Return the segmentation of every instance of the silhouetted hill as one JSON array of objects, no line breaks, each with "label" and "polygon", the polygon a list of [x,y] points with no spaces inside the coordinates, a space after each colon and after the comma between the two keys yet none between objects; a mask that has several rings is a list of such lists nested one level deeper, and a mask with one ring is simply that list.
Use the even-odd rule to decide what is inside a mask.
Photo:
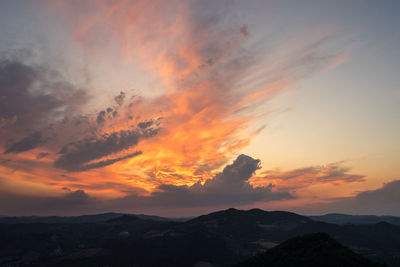
[{"label": "silhouetted hill", "polygon": [[342,245],[325,233],[314,233],[292,238],[273,248],[266,252],[257,255],[240,264],[236,265],[236,267],[290,267],[294,266],[299,267],[340,267],[373,267],[384,266],[384,265],[373,262],[355,253]]},{"label": "silhouetted hill", "polygon": [[293,225],[305,223],[311,221],[309,218],[294,213],[282,211],[270,211],[270,212],[259,209],[243,210],[239,210],[232,208],[225,210],[216,212],[205,215],[200,216],[189,221],[189,223],[196,223],[194,222],[206,223],[213,222],[221,224],[228,225],[234,223],[253,223],[273,225]]},{"label": "silhouetted hill", "polygon": [[400,217],[390,216],[386,216],[364,215],[352,215],[332,213],[320,216],[310,216],[308,217],[314,220],[337,224],[375,224],[381,222],[385,222],[397,225],[400,225]]},{"label": "silhouetted hill", "polygon": [[312,220],[306,217],[289,212],[279,211],[273,211],[269,212],[258,209],[246,210],[240,210],[230,209],[216,212],[200,216],[189,221],[184,224],[180,225],[178,229],[183,229],[184,232],[190,232],[190,229],[202,229],[215,236],[225,240],[225,242],[228,246],[236,251],[238,255],[243,256],[253,253],[255,250],[269,248],[286,239],[290,231],[299,227],[312,221]]}]

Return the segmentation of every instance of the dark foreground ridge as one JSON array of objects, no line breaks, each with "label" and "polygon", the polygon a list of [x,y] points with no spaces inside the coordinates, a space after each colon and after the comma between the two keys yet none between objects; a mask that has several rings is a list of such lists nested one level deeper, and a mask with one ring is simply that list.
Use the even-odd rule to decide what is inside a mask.
[{"label": "dark foreground ridge", "polygon": [[355,253],[349,249],[343,246],[327,234],[323,233],[314,233],[292,238],[273,248],[263,253],[261,253],[235,266],[236,267],[261,267],[265,266],[272,267],[288,267],[292,266],[301,267],[339,267],[381,267],[386,265],[373,262]]},{"label": "dark foreground ridge", "polygon": [[[352,251],[376,262],[384,262],[389,266],[400,266],[400,227],[387,223],[354,225],[350,224],[340,225],[316,221],[304,216],[284,211],[265,211],[258,209],[246,210],[228,209],[184,221],[172,221],[144,215],[105,214],[71,219],[63,218],[67,223],[60,222],[60,218],[51,218],[58,223],[26,223],[0,223],[0,266],[128,266],[231,266],[264,251],[271,251],[275,247],[281,249],[285,241],[294,237],[317,232],[326,233]],[[295,247],[287,246],[295,251]]]}]

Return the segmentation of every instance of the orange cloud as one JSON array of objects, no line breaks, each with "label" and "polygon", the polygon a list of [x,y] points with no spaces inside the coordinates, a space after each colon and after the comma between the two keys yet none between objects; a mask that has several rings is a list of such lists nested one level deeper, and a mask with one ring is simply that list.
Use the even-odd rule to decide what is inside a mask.
[{"label": "orange cloud", "polygon": [[[214,176],[223,165],[249,143],[258,132],[250,127],[260,118],[256,108],[290,85],[337,60],[339,54],[327,54],[324,47],[326,41],[325,34],[306,41],[303,47],[295,49],[289,45],[283,46],[287,54],[281,58],[265,57],[268,51],[259,49],[251,43],[251,28],[223,16],[223,7],[216,3],[214,8],[207,7],[206,12],[190,1],[58,1],[50,4],[55,12],[63,13],[71,21],[73,36],[95,65],[101,54],[116,56],[118,61],[128,64],[138,64],[144,72],[151,72],[156,78],[163,94],[152,97],[131,97],[127,94],[125,100],[112,104],[101,113],[86,115],[83,126],[70,120],[54,124],[52,131],[57,135],[43,146],[22,154],[15,155],[17,161],[29,156],[26,160],[17,164],[21,177],[28,172],[35,176],[34,180],[55,188],[82,189],[90,193],[109,197],[120,196],[132,191],[149,194],[161,185],[191,186],[199,181],[203,183]],[[131,143],[123,148],[103,151],[96,156],[88,156],[85,160],[85,168],[68,169],[59,164],[65,154],[62,148],[72,144],[78,152],[94,144],[109,142],[109,137],[137,130],[140,124],[147,121],[156,121],[157,134]],[[304,175],[295,179],[305,184],[310,183]],[[284,176],[273,181],[286,186]],[[12,168],[10,163],[2,169],[4,174]],[[254,177],[253,184],[258,185],[263,182]],[[45,158],[36,157],[40,153],[49,153]],[[110,187],[91,185],[108,183]],[[116,66],[109,65],[111,74]],[[320,173],[313,173],[315,181]],[[92,147],[92,154],[99,147]],[[265,58],[272,58],[270,63]]]}]

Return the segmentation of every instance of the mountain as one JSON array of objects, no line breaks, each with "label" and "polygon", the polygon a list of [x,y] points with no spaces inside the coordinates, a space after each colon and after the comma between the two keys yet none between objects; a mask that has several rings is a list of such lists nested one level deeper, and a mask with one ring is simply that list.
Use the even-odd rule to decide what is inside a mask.
[{"label": "mountain", "polygon": [[287,240],[296,236],[319,232],[324,232],[353,251],[375,261],[385,262],[390,266],[400,266],[400,227],[387,223],[355,225],[350,224],[340,225],[316,221],[304,216],[284,211],[265,211],[258,209],[246,210],[229,209],[204,215],[185,221],[151,220],[127,214],[103,221],[78,223],[48,223],[0,224],[0,266],[14,265],[23,266],[130,266],[202,266],[230,266],[258,253],[269,250]]},{"label": "mountain", "polygon": [[282,223],[288,226],[291,225],[295,225],[310,222],[311,219],[294,213],[283,211],[265,211],[260,209],[242,210],[231,208],[226,210],[212,213],[205,215],[200,216],[189,221],[191,223],[199,222],[200,223],[208,223],[212,222],[225,225],[226,226],[233,223],[237,224],[250,223],[257,223],[261,225],[282,225]]},{"label": "mountain", "polygon": [[299,267],[318,267],[322,266],[327,267],[373,267],[386,266],[383,264],[379,264],[371,261],[355,253],[342,245],[325,233],[314,233],[292,238],[273,248],[263,253],[257,255],[235,266],[237,267],[262,267],[266,266],[271,267],[290,267],[294,266]]},{"label": "mountain", "polygon": [[328,214],[319,216],[308,216],[313,220],[322,221],[327,223],[342,224],[373,224],[381,222],[385,222],[397,225],[400,225],[400,217],[390,216],[386,216],[364,215],[352,215],[332,213]]}]

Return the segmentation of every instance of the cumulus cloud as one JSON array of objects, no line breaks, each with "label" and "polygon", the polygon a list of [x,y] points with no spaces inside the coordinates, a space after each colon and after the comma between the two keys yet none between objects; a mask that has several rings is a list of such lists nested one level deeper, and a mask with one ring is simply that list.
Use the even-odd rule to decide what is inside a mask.
[{"label": "cumulus cloud", "polygon": [[93,160],[96,160],[128,149],[137,145],[140,139],[152,137],[158,133],[158,128],[147,128],[132,130],[123,130],[118,132],[114,132],[110,134],[104,134],[99,137],[94,136],[70,143],[62,147],[58,153],[60,156],[54,163],[54,167],[63,169],[69,171],[82,171],[90,169],[103,167],[114,163],[121,160],[139,155],[140,151],[136,152],[120,157],[101,161],[94,163],[89,163]]},{"label": "cumulus cloud", "polygon": [[191,186],[179,186],[163,184],[159,186],[157,190],[153,192],[148,196],[139,196],[135,195],[115,200],[116,205],[136,207],[163,207],[176,208],[199,207],[230,207],[236,205],[250,204],[259,201],[267,201],[294,198],[289,193],[272,191],[274,186],[270,185],[263,187],[254,187],[249,184],[248,180],[260,166],[260,161],[245,155],[240,155],[232,164],[225,167],[222,172],[215,175],[212,179],[208,179],[204,184],[198,182]]}]

